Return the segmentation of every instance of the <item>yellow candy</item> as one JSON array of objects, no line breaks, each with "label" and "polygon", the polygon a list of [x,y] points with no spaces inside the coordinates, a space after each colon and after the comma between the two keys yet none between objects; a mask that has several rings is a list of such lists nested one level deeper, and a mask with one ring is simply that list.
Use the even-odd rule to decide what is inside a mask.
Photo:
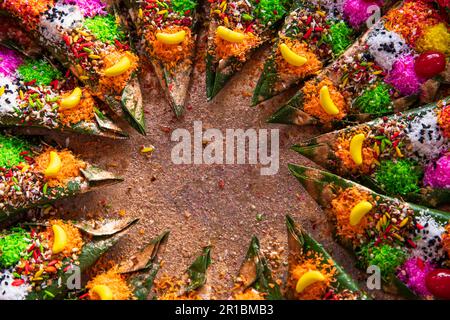
[{"label": "yellow candy", "polygon": [[234,31],[222,26],[219,26],[216,31],[217,36],[226,41],[230,42],[239,43],[245,40],[245,35],[242,33]]},{"label": "yellow candy", "polygon": [[156,36],[157,40],[165,44],[170,45],[175,45],[180,43],[183,42],[186,36],[186,32],[183,30],[180,31],[172,34],[166,33],[157,33]]},{"label": "yellow candy", "polygon": [[99,296],[100,300],[112,300],[113,298],[113,294],[111,290],[108,286],[104,285],[96,285],[92,288],[92,292]]},{"label": "yellow candy", "polygon": [[362,150],[363,143],[365,139],[365,135],[361,133],[354,136],[353,137],[350,143],[350,154],[352,159],[357,166],[362,165],[363,161]]},{"label": "yellow candy", "polygon": [[331,98],[328,86],[323,86],[320,90],[320,103],[325,112],[330,115],[335,115],[339,114],[339,110],[336,106]]},{"label": "yellow candy", "polygon": [[2,96],[3,95],[5,91],[5,87],[3,86],[1,87],[0,88],[0,96]]},{"label": "yellow candy", "polygon": [[61,169],[62,163],[61,165],[61,160],[59,156],[56,151],[51,151],[50,154],[50,160],[48,165],[44,173],[45,176],[48,177],[54,177],[58,174]]},{"label": "yellow candy", "polygon": [[285,44],[281,44],[280,46],[280,50],[283,57],[289,64],[299,67],[302,66],[308,61],[306,57],[298,55],[293,51]]},{"label": "yellow candy", "polygon": [[307,272],[301,276],[296,285],[296,289],[297,293],[301,293],[309,286],[317,282],[320,282],[325,280],[325,278],[323,274],[318,271],[309,271]]},{"label": "yellow candy", "polygon": [[74,89],[70,95],[60,100],[60,109],[63,110],[70,109],[75,107],[80,103],[82,95],[82,90],[78,87]]},{"label": "yellow candy", "polygon": [[53,225],[52,228],[54,234],[54,238],[52,251],[55,255],[63,251],[67,244],[67,235],[63,228],[61,226],[57,225]]},{"label": "yellow candy", "polygon": [[350,224],[351,226],[355,226],[359,224],[361,220],[367,213],[371,211],[373,207],[371,203],[367,201],[362,201],[355,205],[351,211],[350,216]]},{"label": "yellow candy", "polygon": [[104,74],[106,75],[104,76],[111,77],[118,76],[126,72],[130,69],[131,65],[131,63],[130,59],[126,56],[125,56],[120,59],[118,63],[117,63],[113,66],[105,70]]}]

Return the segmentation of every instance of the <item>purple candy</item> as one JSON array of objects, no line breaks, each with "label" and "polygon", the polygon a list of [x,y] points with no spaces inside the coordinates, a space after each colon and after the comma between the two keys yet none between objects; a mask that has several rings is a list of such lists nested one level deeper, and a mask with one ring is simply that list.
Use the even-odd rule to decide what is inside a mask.
[{"label": "purple candy", "polygon": [[63,0],[63,4],[68,4],[77,5],[80,9],[84,16],[88,17],[92,17],[98,15],[106,15],[107,13],[105,9],[107,4],[103,1],[99,0]]},{"label": "purple candy", "polygon": [[414,68],[415,60],[412,55],[407,55],[401,57],[395,61],[392,69],[389,73],[385,80],[388,84],[390,84],[399,91],[402,95],[407,96],[417,94],[420,92],[421,85],[426,80],[418,76]]},{"label": "purple candy", "polygon": [[23,62],[19,54],[16,52],[7,48],[0,46],[0,74],[4,76],[9,76],[13,75],[16,71],[19,65],[21,65]]},{"label": "purple candy", "polygon": [[434,188],[443,188],[450,189],[450,154],[442,156],[436,163],[431,164],[426,168],[424,178],[424,186],[430,186]]},{"label": "purple candy", "polygon": [[345,0],[343,7],[344,16],[353,28],[357,28],[367,21],[367,20],[374,12],[368,8],[372,6],[381,6],[383,2],[382,0],[373,0],[375,1],[367,0]]},{"label": "purple candy", "polygon": [[431,296],[431,294],[428,290],[426,286],[425,281],[426,274],[434,269],[430,262],[424,262],[419,258],[413,257],[406,261],[400,269],[398,274],[398,278],[403,282],[414,292],[422,297]]}]

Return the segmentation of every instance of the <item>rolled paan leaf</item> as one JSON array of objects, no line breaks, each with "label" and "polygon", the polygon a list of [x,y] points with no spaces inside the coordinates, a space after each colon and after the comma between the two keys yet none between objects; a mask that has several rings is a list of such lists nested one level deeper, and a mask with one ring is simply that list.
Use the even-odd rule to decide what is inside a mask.
[{"label": "rolled paan leaf", "polygon": [[130,16],[136,27],[137,32],[144,44],[144,50],[152,64],[157,77],[177,118],[183,114],[187,96],[189,89],[195,56],[198,17],[197,12],[199,1],[195,0],[166,0],[156,1],[124,0],[129,10]]},{"label": "rolled paan leaf", "polygon": [[364,300],[368,299],[367,295],[360,289],[358,285],[331,256],[325,249],[304,230],[296,224],[290,216],[286,216],[286,222],[288,234],[288,276],[286,286],[286,295],[288,299],[303,300]]},{"label": "rolled paan leaf", "polygon": [[353,251],[358,259],[357,266],[374,274],[374,284],[381,280],[385,291],[401,294],[408,298],[439,299],[449,299],[447,282],[450,270],[448,266],[449,260],[449,249],[450,213],[431,209],[379,194],[363,186],[330,173],[312,168],[303,166],[289,165],[290,171],[302,184],[308,192],[321,206],[325,211],[329,220],[333,225],[336,239],[344,246]]},{"label": "rolled paan leaf", "polygon": [[208,292],[202,292],[207,281],[207,270],[211,263],[211,259],[210,255],[211,247],[209,246],[203,248],[202,252],[189,267],[181,278],[173,277],[164,274],[160,279],[155,280],[155,291],[156,295],[155,298],[159,300],[199,300],[208,299]]},{"label": "rolled paan leaf", "polygon": [[433,4],[425,0],[406,1],[393,8],[348,49],[343,55],[312,79],[306,82],[293,98],[270,117],[269,122],[292,124],[301,126],[314,124],[328,130],[354,122],[363,122],[384,115],[406,110],[413,105],[434,101],[441,83],[446,82],[450,79],[450,66],[449,61],[450,53],[448,24]]},{"label": "rolled paan leaf", "polygon": [[214,0],[210,2],[210,21],[208,35],[206,66],[206,76],[207,98],[210,100],[217,95],[234,74],[240,71],[246,61],[250,59],[253,52],[264,43],[270,40],[274,33],[278,24],[287,12],[290,5],[290,1],[282,0],[262,0],[236,1]]},{"label": "rolled paan leaf", "polygon": [[111,173],[94,166],[80,159],[69,150],[65,149],[59,149],[21,137],[14,137],[0,133],[0,222],[14,220],[23,210],[52,202],[59,199],[72,196],[90,191],[96,188],[120,182],[123,179]]},{"label": "rolled paan leaf", "polygon": [[86,85],[94,95],[106,102],[113,112],[126,118],[135,129],[144,134],[145,130],[145,124],[141,92],[137,78],[138,58],[130,49],[126,35],[119,23],[120,19],[113,13],[108,13],[106,1],[96,1],[89,4],[85,1],[71,0],[47,0],[43,1],[15,0],[8,0],[0,3],[0,9],[17,18],[24,28],[35,36],[43,47],[47,48],[53,55],[57,59]]},{"label": "rolled paan leaf", "polygon": [[105,112],[101,111],[100,106],[95,100],[88,89],[79,85],[77,80],[53,66],[50,62],[43,57],[38,58],[26,57],[19,52],[0,45],[0,107],[0,126],[6,127],[10,126],[37,127],[115,138],[123,138],[127,135],[115,124],[109,119]]},{"label": "rolled paan leaf", "polygon": [[272,279],[272,272],[265,257],[260,251],[260,245],[257,237],[253,236],[244,261],[241,266],[236,282],[235,291],[232,298],[235,300],[279,300],[283,299],[278,283]]},{"label": "rolled paan leaf", "polygon": [[75,222],[54,219],[43,223],[24,224],[0,232],[0,279],[0,300],[39,300],[62,299],[72,290],[79,290],[83,273],[87,270],[124,235],[129,227],[138,220],[119,220],[91,221],[92,228],[84,229]]},{"label": "rolled paan leaf", "polygon": [[130,258],[123,261],[117,265],[104,272],[97,275],[88,282],[86,286],[87,293],[81,295],[80,298],[86,297],[91,300],[145,300],[149,296],[155,276],[159,270],[161,261],[157,258],[168,238],[169,232],[164,233],[153,239],[141,250]]},{"label": "rolled paan leaf", "polygon": [[284,91],[296,84],[315,75],[331,62],[343,54],[346,50],[367,27],[368,23],[374,23],[379,16],[378,12],[382,13],[397,1],[372,1],[358,0],[324,1],[315,0],[311,1],[301,0],[294,0],[292,4],[291,11],[286,18],[283,26],[274,42],[271,52],[264,65],[263,72],[260,77],[254,92],[252,104],[255,105]]},{"label": "rolled paan leaf", "polygon": [[408,201],[429,206],[436,206],[450,201],[450,98],[446,98],[438,102],[406,112],[387,117],[380,118],[373,121],[322,135],[294,146],[294,150],[316,162],[328,170],[344,177],[355,179],[365,185],[383,194],[402,197]]}]

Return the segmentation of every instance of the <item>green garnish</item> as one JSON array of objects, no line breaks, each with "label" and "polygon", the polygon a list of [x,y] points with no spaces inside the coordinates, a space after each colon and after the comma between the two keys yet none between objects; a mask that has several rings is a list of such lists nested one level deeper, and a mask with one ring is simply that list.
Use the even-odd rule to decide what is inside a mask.
[{"label": "green garnish", "polygon": [[335,55],[339,55],[343,53],[353,42],[353,36],[352,38],[353,30],[344,22],[339,22],[332,25],[329,30],[330,32],[324,40],[326,42],[330,44],[332,48],[332,50]]},{"label": "green garnish", "polygon": [[14,265],[19,262],[21,258],[27,254],[26,250],[30,244],[30,236],[28,232],[23,229],[19,228],[13,228],[9,234],[1,238],[0,239],[0,265],[7,268]]},{"label": "green garnish", "polygon": [[125,35],[119,24],[116,23],[116,19],[113,15],[109,14],[104,16],[96,16],[91,18],[87,18],[84,24],[87,29],[91,31],[94,36],[98,39],[103,42],[112,43],[116,40],[121,41],[125,39]]},{"label": "green garnish", "polygon": [[387,193],[393,195],[397,194],[404,195],[410,193],[419,191],[419,182],[423,174],[422,170],[417,165],[414,161],[401,159],[394,161],[390,160],[382,161],[378,169],[375,173],[375,179]]},{"label": "green garnish", "polygon": [[0,167],[9,168],[18,164],[25,161],[24,156],[21,152],[30,151],[30,146],[27,142],[17,138],[8,136],[4,136],[0,135]]},{"label": "green garnish", "polygon": [[44,59],[34,60],[28,59],[25,63],[18,67],[18,72],[20,79],[26,83],[34,81],[38,85],[49,85],[53,80],[62,78],[62,74],[47,61]]},{"label": "green garnish", "polygon": [[390,86],[384,83],[380,83],[374,88],[365,90],[355,101],[355,106],[364,113],[375,114],[385,113],[391,111],[392,107],[392,102],[391,97],[389,92],[391,88]]}]

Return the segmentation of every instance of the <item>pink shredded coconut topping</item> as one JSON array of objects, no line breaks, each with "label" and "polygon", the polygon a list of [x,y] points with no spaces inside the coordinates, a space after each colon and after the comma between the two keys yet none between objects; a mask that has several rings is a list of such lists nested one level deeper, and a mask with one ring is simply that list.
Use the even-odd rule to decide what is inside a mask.
[{"label": "pink shredded coconut topping", "polygon": [[398,274],[398,278],[403,282],[414,292],[422,297],[431,296],[431,294],[428,290],[426,286],[425,280],[426,274],[433,270],[433,266],[429,262],[425,262],[419,258],[414,257],[406,261],[400,269]]},{"label": "pink shredded coconut topping", "polygon": [[391,71],[385,79],[386,82],[396,88],[401,94],[405,96],[412,95],[419,93],[421,85],[426,80],[421,78],[416,74],[414,66],[415,60],[413,55],[407,55],[401,57],[395,62]]},{"label": "pink shredded coconut topping", "polygon": [[373,14],[373,10],[369,9],[372,6],[380,6],[383,4],[383,0],[376,0],[372,1],[364,0],[346,0],[343,6],[344,17],[345,17],[352,27],[357,28],[367,21],[368,18]]},{"label": "pink shredded coconut topping", "polygon": [[100,0],[63,0],[63,4],[68,4],[77,5],[80,9],[84,16],[91,17],[98,15],[106,15],[107,13],[105,9],[106,7],[106,3]]},{"label": "pink shredded coconut topping", "polygon": [[23,61],[22,60],[20,56],[14,51],[4,47],[0,46],[0,74],[4,76],[9,76],[13,75],[16,71],[19,65],[21,65]]},{"label": "pink shredded coconut topping", "polygon": [[424,186],[430,186],[434,188],[441,188],[450,189],[450,154],[446,154],[439,159],[436,163],[431,164],[426,168],[424,178]]}]

